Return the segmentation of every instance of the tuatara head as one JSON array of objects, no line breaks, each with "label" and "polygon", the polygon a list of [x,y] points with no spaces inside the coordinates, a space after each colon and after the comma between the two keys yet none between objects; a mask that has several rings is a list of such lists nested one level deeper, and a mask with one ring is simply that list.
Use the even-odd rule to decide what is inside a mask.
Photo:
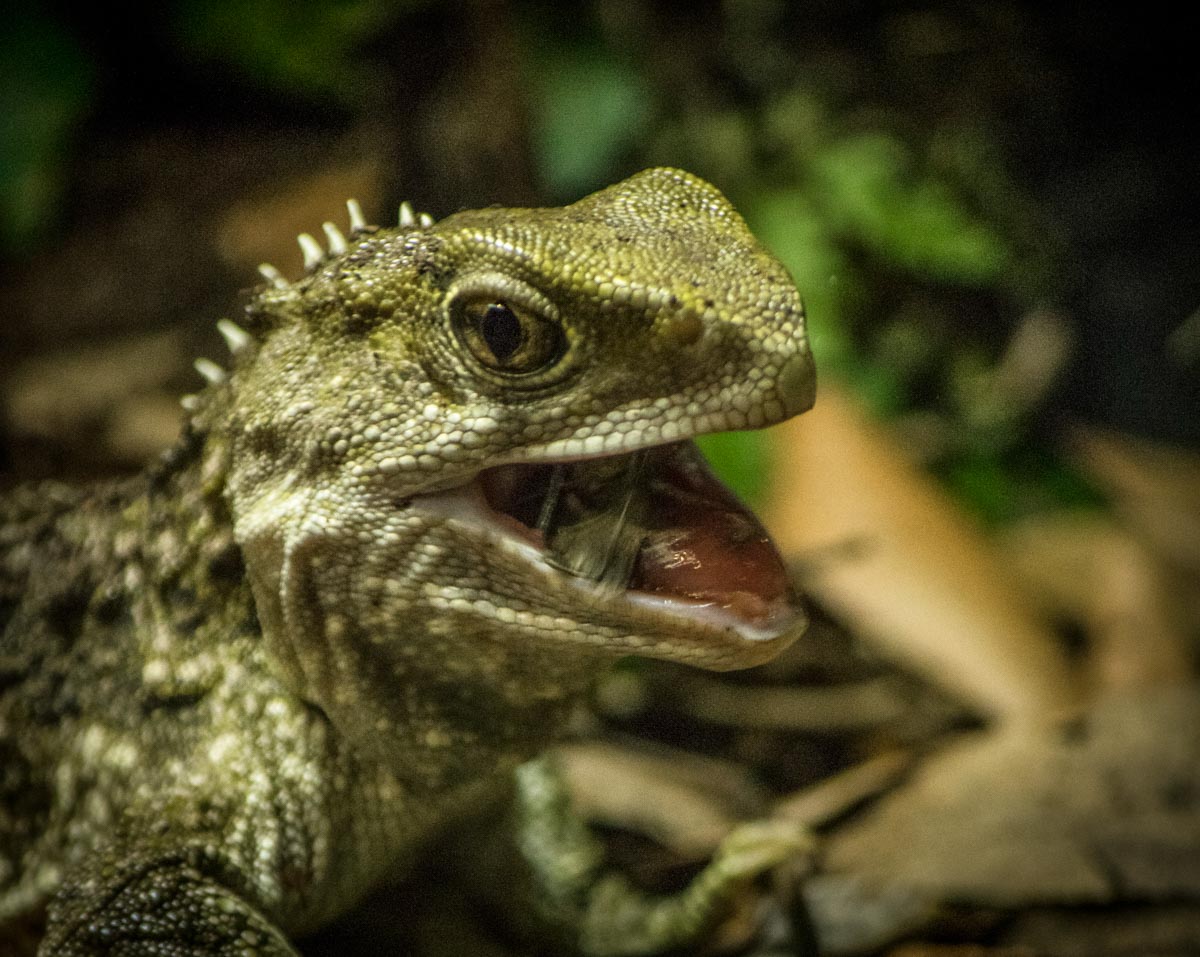
[{"label": "tuatara head", "polygon": [[265,634],[289,682],[356,737],[386,737],[398,725],[467,742],[474,736],[519,739],[529,718],[576,695],[606,657],[638,654],[724,669],[762,663],[795,638],[805,623],[780,558],[758,521],[710,474],[690,439],[702,433],[769,426],[810,408],[816,384],[800,298],[790,278],[716,188],[683,171],[653,168],[564,208],[466,210],[435,223],[406,214],[399,229],[356,226],[348,240],[332,229],[330,255],[312,251],[308,274],[293,284],[279,279],[258,291],[249,308],[252,337],[232,373],[228,421],[229,497]]}]

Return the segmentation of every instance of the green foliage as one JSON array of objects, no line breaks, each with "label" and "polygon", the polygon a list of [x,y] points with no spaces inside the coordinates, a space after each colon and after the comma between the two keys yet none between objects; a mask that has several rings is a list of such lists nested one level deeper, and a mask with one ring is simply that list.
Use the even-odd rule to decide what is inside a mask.
[{"label": "green foliage", "polygon": [[754,232],[786,266],[802,291],[814,353],[820,357],[823,368],[845,369],[851,363],[853,350],[846,323],[842,320],[844,291],[854,280],[854,270],[847,255],[828,226],[821,207],[803,185],[780,187],[765,186],[750,192],[742,206]]},{"label": "green foliage", "polygon": [[[918,397],[928,403],[929,383],[941,380],[938,414],[958,444],[946,450],[941,472],[983,515],[1000,515],[1004,502],[1031,500],[1017,492],[1005,458],[1023,437],[1023,410],[1000,422],[972,404],[956,402],[961,352],[989,372],[986,351],[941,332],[958,326],[962,302],[1029,300],[1040,292],[1033,263],[1031,217],[978,123],[942,123],[920,137],[903,132],[878,112],[858,113],[844,101],[848,72],[824,88],[808,76],[789,87],[765,89],[758,103],[669,102],[659,95],[655,62],[631,66],[598,25],[581,17],[564,36],[526,27],[527,66],[532,80],[535,160],[544,183],[559,200],[576,196],[645,164],[667,163],[692,169],[724,187],[762,241],[786,264],[804,295],[813,347],[822,375],[845,379],[878,413],[889,416],[909,413]],[[747,499],[760,498],[770,447],[759,436],[731,435],[706,438],[702,444],[720,475]]]},{"label": "green foliage", "polygon": [[745,432],[721,433],[702,437],[698,443],[716,474],[744,501],[755,507],[762,503],[768,483],[770,466],[771,444],[766,434],[760,432]]},{"label": "green foliage", "polygon": [[176,0],[171,11],[174,38],[180,48],[199,61],[227,64],[261,86],[293,97],[339,102],[360,107],[370,90],[370,69],[359,54],[360,47],[399,14],[427,3],[414,0],[403,3],[367,0]]},{"label": "green foliage", "polygon": [[812,190],[820,199],[827,227],[837,235],[862,246],[885,263],[934,281],[977,285],[998,281],[1011,258],[1010,250],[995,227],[972,214],[950,183],[930,172],[918,172],[912,152],[896,138],[877,131],[838,139],[810,159]]},{"label": "green foliage", "polygon": [[1076,471],[1053,456],[1035,448],[1023,447],[1003,456],[986,452],[964,454],[947,461],[936,473],[987,525],[1001,526],[1030,514],[1058,507],[1095,507],[1102,501],[1101,494]]},{"label": "green foliage", "polygon": [[651,99],[639,75],[599,46],[542,43],[532,46],[529,64],[534,95],[532,99],[534,154],[541,181],[556,197],[575,197],[600,186],[625,152],[632,149],[644,134],[650,118]]},{"label": "green foliage", "polygon": [[69,144],[90,103],[93,85],[93,67],[77,43],[48,16],[14,10],[6,14],[4,30],[0,30],[0,167],[0,246],[6,251],[23,251],[56,221],[64,188]]},{"label": "green foliage", "polygon": [[[727,191],[764,243],[782,259],[802,289],[821,377],[844,379],[882,415],[932,415],[952,438],[935,461],[942,475],[985,515],[1001,515],[1005,502],[1032,500],[1022,489],[1035,479],[1065,497],[1076,494],[1071,481],[1016,461],[1033,409],[1014,406],[990,388],[998,337],[969,339],[961,329],[989,330],[1044,299],[1054,286],[1052,235],[1007,172],[984,95],[973,101],[970,83],[939,100],[937,56],[905,58],[906,83],[931,91],[922,100],[905,102],[888,91],[889,61],[864,60],[864,46],[813,34],[814,46],[795,44],[793,27],[803,18],[784,3],[745,0],[721,5],[724,18],[685,22],[660,5],[628,2],[585,4],[563,18],[560,6],[537,0],[506,6],[520,46],[535,164],[548,199],[572,199],[647,165],[662,163],[693,169]],[[339,106],[359,116],[387,98],[386,74],[362,52],[406,14],[421,9],[447,18],[488,16],[488,5],[464,9],[422,0],[170,0],[162,14],[178,52],[291,100]],[[10,13],[0,40],[0,248],[22,250],[57,218],[71,138],[93,100],[93,67],[80,47],[49,16],[27,10]],[[768,450],[759,437],[723,436],[704,441],[719,470],[748,498],[760,493]],[[674,55],[660,56],[665,36]]]},{"label": "green foliage", "polygon": [[[727,189],[759,238],[785,263],[804,294],[813,348],[823,374],[848,378],[876,409],[893,415],[907,407],[915,360],[902,365],[875,362],[854,327],[867,307],[876,269],[907,276],[917,283],[980,286],[1001,283],[1014,257],[1002,223],[980,213],[957,172],[975,173],[969,161],[984,155],[979,148],[959,148],[953,135],[942,130],[936,138],[939,163],[881,124],[855,125],[826,92],[803,83],[769,92],[757,107],[706,102],[671,103],[661,97],[660,63],[630,59],[629,52],[645,39],[604,30],[604,24],[584,14],[560,31],[545,31],[541,20],[531,14],[523,22],[524,61],[531,87],[534,158],[543,184],[556,199],[571,199],[645,164],[664,163],[691,168]],[[759,436],[725,435],[704,439],[703,446],[719,474],[747,499],[760,497],[769,447]],[[650,23],[644,13],[625,11],[632,23]],[[915,357],[922,351],[910,340],[908,353]],[[987,180],[1002,193],[1002,177]]]},{"label": "green foliage", "polygon": [[[944,443],[931,463],[956,494],[987,521],[1002,521],[1057,502],[1095,501],[1078,479],[1051,456],[1030,456],[1026,444],[1031,408],[1000,401],[992,385],[995,343],[946,332],[966,326],[973,308],[1014,314],[1042,297],[1051,286],[1045,242],[1037,233],[1036,218],[976,125],[939,128],[924,141],[893,131],[876,116],[867,124],[837,114],[817,92],[795,89],[764,109],[763,133],[776,158],[758,174],[741,203],[755,232],[787,265],[805,295],[815,354],[822,374],[842,379],[882,417],[919,413],[940,423]],[[983,327],[992,314],[985,311],[976,322]],[[964,375],[976,388],[964,389]]]}]

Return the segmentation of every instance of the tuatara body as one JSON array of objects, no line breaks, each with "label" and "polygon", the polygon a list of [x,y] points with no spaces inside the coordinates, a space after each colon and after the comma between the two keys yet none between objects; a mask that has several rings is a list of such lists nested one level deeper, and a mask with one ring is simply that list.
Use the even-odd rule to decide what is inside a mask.
[{"label": "tuatara body", "polygon": [[20,487],[0,501],[0,940],[0,950],[40,940],[41,954],[293,954],[291,940],[328,923],[406,862],[425,837],[478,804],[557,736],[605,663],[632,653],[725,670],[766,661],[804,626],[780,559],[757,521],[706,471],[691,436],[774,424],[811,406],[815,380],[800,300],[789,277],[715,188],[684,172],[655,168],[563,208],[463,211],[436,223],[404,210],[399,229],[367,227],[353,203],[349,238],[327,224],[328,252],[306,237],[307,273],[290,283],[268,267],[240,326],[221,324],[234,354],[231,371],[201,363],[210,384],[193,399],[181,439],[142,476],[116,485]]}]

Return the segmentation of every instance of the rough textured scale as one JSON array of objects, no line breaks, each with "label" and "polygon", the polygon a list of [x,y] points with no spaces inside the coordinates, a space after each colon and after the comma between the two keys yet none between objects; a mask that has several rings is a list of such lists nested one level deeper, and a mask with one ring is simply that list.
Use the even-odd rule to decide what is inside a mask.
[{"label": "rough textured scale", "polygon": [[[15,490],[0,505],[0,941],[37,940],[48,954],[290,954],[289,940],[328,922],[403,863],[425,836],[477,803],[556,736],[604,663],[631,652],[725,669],[765,661],[796,635],[804,623],[763,531],[706,473],[686,439],[703,432],[768,426],[809,407],[815,383],[799,297],[784,269],[760,247],[717,189],[683,172],[656,168],[561,209],[491,209],[458,213],[438,223],[408,215],[399,229],[367,228],[353,204],[349,236],[327,225],[330,253],[305,236],[306,276],[291,284],[268,266],[241,326],[221,325],[235,359],[228,374],[209,366],[179,442],[141,478],[84,490],[54,484]],[[563,519],[527,500],[560,495],[573,518],[593,518],[598,459],[671,444],[641,458],[621,494],[648,527],[618,528],[628,582],[600,582],[567,570],[553,555]],[[615,948],[583,935],[579,947],[599,953]],[[605,528],[628,524],[624,513],[599,516]],[[701,929],[692,921],[663,947]],[[705,895],[726,880],[712,869]]]}]

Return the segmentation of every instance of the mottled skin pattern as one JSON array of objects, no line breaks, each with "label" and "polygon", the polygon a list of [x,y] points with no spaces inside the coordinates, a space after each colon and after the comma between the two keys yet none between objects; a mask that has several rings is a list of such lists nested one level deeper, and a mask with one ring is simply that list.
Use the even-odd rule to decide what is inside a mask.
[{"label": "mottled skin pattern", "polygon": [[[551,567],[529,544],[485,522],[459,489],[486,466],[627,452],[708,431],[770,425],[810,406],[814,381],[799,299],[785,270],[756,243],[725,199],[708,184],[676,170],[650,170],[563,209],[467,211],[430,225],[355,230],[344,252],[327,256],[297,283],[262,287],[246,311],[250,340],[238,346],[232,372],[202,393],[178,444],[145,475],[124,484],[80,490],[50,484],[14,492],[0,504],[0,941],[43,938],[43,954],[287,954],[288,942],[340,914],[430,834],[492,792],[511,771],[551,741],[604,663],[629,652],[729,669],[769,659],[801,626],[741,634],[727,622],[642,603]],[[462,329],[473,304],[501,300],[527,319],[531,354],[502,369],[481,361]]]}]

